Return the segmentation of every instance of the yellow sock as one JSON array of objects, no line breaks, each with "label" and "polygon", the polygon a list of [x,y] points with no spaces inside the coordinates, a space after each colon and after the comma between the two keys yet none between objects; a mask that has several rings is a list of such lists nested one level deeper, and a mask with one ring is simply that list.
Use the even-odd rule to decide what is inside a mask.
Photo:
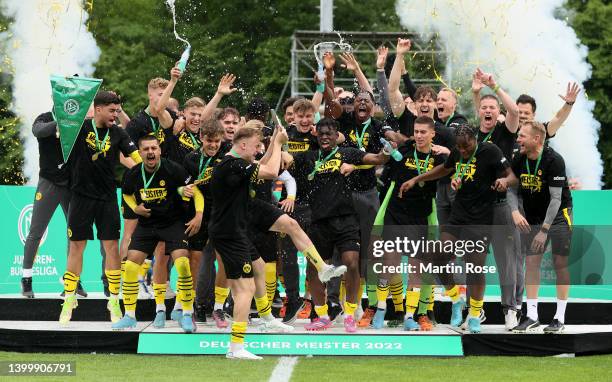
[{"label": "yellow sock", "polygon": [[244,343],[244,338],[247,328],[247,322],[236,322],[236,321],[232,323],[231,330],[231,337],[230,341],[233,343],[237,343],[242,344]]},{"label": "yellow sock", "polygon": [[418,314],[427,314],[427,310],[433,311],[434,301],[433,290],[433,286],[426,284],[422,284],[420,290],[419,305],[418,310]]},{"label": "yellow sock", "polygon": [[230,289],[221,287],[215,286],[215,292],[214,290],[215,298],[215,304],[219,304],[223,305],[229,295]]},{"label": "yellow sock", "polygon": [[376,288],[377,304],[378,308],[382,309],[386,309],[386,302],[389,292],[389,287],[386,281],[387,280],[379,280],[379,282]]},{"label": "yellow sock", "polygon": [[181,257],[173,261],[178,274],[177,285],[177,298],[180,298],[181,305],[184,313],[193,313],[193,283],[189,263],[189,259],[186,257]]},{"label": "yellow sock", "polygon": [[406,300],[405,305],[406,311],[406,315],[413,316],[417,308],[419,302],[420,290],[419,288],[412,288],[411,290],[407,290],[406,293]]},{"label": "yellow sock", "polygon": [[350,316],[354,315],[355,311],[357,308],[357,304],[346,301],[344,303],[344,311],[345,315],[349,315]]},{"label": "yellow sock", "polygon": [[395,312],[403,312],[404,310],[403,282],[400,275],[400,277],[393,277],[391,281],[390,288],[391,295],[395,310]]},{"label": "yellow sock", "polygon": [[274,261],[269,263],[265,263],[265,281],[267,298],[270,303],[273,301],[277,286],[276,264]]},{"label": "yellow sock", "polygon": [[472,317],[479,317],[483,306],[483,300],[477,300],[471,297],[470,296],[470,300],[469,315]]},{"label": "yellow sock", "polygon": [[126,259],[122,259],[121,264],[120,270],[121,272],[121,280],[124,280],[125,278],[125,264],[127,260]]},{"label": "yellow sock", "polygon": [[341,283],[339,289],[339,299],[340,303],[343,303],[345,301],[346,297],[346,287],[344,278],[342,278]]},{"label": "yellow sock", "polygon": [[117,269],[118,270],[105,270],[105,274],[108,282],[108,287],[111,294],[116,296],[119,293],[121,277],[121,270]]},{"label": "yellow sock", "polygon": [[125,264],[124,272],[125,272],[123,283],[123,300],[126,313],[128,315],[135,317],[135,313],[138,294],[138,271],[141,265],[128,260]]},{"label": "yellow sock", "polygon": [[458,286],[456,285],[450,289],[446,291],[447,297],[448,295],[451,299],[453,303],[458,301],[460,297],[459,290]]},{"label": "yellow sock", "polygon": [[165,304],[165,300],[166,288],[167,284],[166,283],[156,284],[158,283],[153,283],[154,296],[156,304],[157,305],[161,305]]},{"label": "yellow sock", "polygon": [[64,291],[66,296],[69,295],[75,294],[76,287],[79,279],[79,276],[71,272],[67,271],[64,274],[63,278],[64,282]]},{"label": "yellow sock", "polygon": [[328,306],[329,305],[325,304],[321,306],[319,306],[315,305],[315,311],[319,317],[320,318],[325,318],[329,319],[328,312]]},{"label": "yellow sock", "polygon": [[433,311],[435,299],[435,290],[433,285],[432,285],[430,294],[429,298],[429,302],[427,308],[428,311]]},{"label": "yellow sock", "polygon": [[325,263],[324,262],[320,256],[314,245],[311,245],[311,246],[301,251],[306,258],[311,262],[318,272],[320,272],[323,268]]},{"label": "yellow sock", "polygon": [[267,316],[271,315],[271,305],[266,295],[259,297],[255,297],[256,306],[258,310],[259,314],[260,317],[263,318]]},{"label": "yellow sock", "polygon": [[145,259],[139,270],[139,280],[144,280],[145,277],[151,267],[151,260]]}]

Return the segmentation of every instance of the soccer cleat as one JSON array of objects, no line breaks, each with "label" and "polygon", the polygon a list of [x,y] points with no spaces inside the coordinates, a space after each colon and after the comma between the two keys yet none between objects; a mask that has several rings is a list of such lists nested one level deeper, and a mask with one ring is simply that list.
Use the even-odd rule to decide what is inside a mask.
[{"label": "soccer cleat", "polygon": [[30,298],[34,298],[34,295],[32,287],[32,277],[24,277],[22,278],[21,279],[21,292],[24,297]]},{"label": "soccer cleat", "polygon": [[117,322],[112,324],[112,326],[111,326],[113,330],[120,330],[134,328],[137,326],[137,320],[131,316],[125,315]]},{"label": "soccer cleat", "polygon": [[356,310],[355,309],[354,317],[357,322],[359,322],[361,319],[364,313],[364,311],[362,305],[359,303]]},{"label": "soccer cleat", "polygon": [[346,332],[349,333],[353,333],[357,331],[355,320],[353,316],[351,315],[346,315],[344,318],[344,327]]},{"label": "soccer cleat", "polygon": [[213,320],[214,320],[216,325],[218,329],[223,329],[228,327],[228,323],[225,318],[225,314],[222,309],[218,309],[214,311],[213,310],[212,316]]},{"label": "soccer cleat", "polygon": [[141,300],[145,300],[150,299],[153,297],[143,280],[139,280],[138,285],[139,283],[138,299]]},{"label": "soccer cleat", "polygon": [[392,317],[387,323],[387,327],[393,327],[393,328],[397,327],[401,327],[403,324],[405,313],[406,312],[401,311],[397,311],[395,312],[394,312]]},{"label": "soccer cleat", "polygon": [[291,324],[295,321],[297,317],[299,312],[303,309],[305,305],[303,300],[299,299],[296,301],[287,301],[285,306],[285,310],[282,322],[287,324]]},{"label": "soccer cleat", "polygon": [[421,331],[430,331],[432,330],[434,325],[432,323],[427,315],[420,315],[417,319],[417,321],[419,325]]},{"label": "soccer cleat", "polygon": [[384,327],[384,320],[386,312],[386,309],[382,309],[378,308],[376,311],[372,320],[371,327],[374,329],[380,329]]},{"label": "soccer cleat", "polygon": [[226,358],[229,359],[233,359],[252,360],[259,360],[264,359],[261,357],[253,354],[248,351],[248,350],[244,349],[240,349],[240,350],[233,352],[230,351],[226,353]]},{"label": "soccer cleat", "polygon": [[333,303],[329,303],[328,305],[329,307],[328,312],[329,318],[330,316],[330,321],[335,321],[337,318],[338,320],[343,317],[342,316],[343,311],[342,307],[338,304]]},{"label": "soccer cleat", "polygon": [[299,312],[298,317],[300,319],[309,319],[312,311],[312,304],[311,300],[305,299],[303,305],[304,305],[303,309]]},{"label": "soccer cleat", "polygon": [[157,312],[155,318],[153,322],[153,327],[159,329],[163,328],[165,327],[166,317],[166,312],[161,310]]},{"label": "soccer cleat", "polygon": [[525,317],[521,323],[519,325],[512,329],[512,332],[517,333],[522,333],[535,332],[540,327],[540,323],[536,320],[532,320],[531,318],[527,317]]},{"label": "soccer cleat", "polygon": [[370,307],[368,307],[364,312],[361,318],[358,322],[357,326],[360,328],[366,328],[370,327],[370,325],[376,311],[376,308]]},{"label": "soccer cleat", "polygon": [[315,318],[311,323],[307,323],[305,326],[305,330],[312,331],[318,331],[325,330],[331,327],[332,327],[333,323],[328,319],[322,318]]},{"label": "soccer cleat", "polygon": [[88,294],[84,289],[82,285],[80,279],[77,284],[76,293],[78,295],[85,298],[89,295]]},{"label": "soccer cleat", "polygon": [[171,320],[179,322],[181,322],[183,314],[183,310],[181,309],[173,309],[173,311],[171,313]]},{"label": "soccer cleat", "polygon": [[206,321],[206,307],[202,304],[196,304],[194,308],[194,317],[196,318],[196,322],[205,323]]},{"label": "soccer cleat", "polygon": [[[481,309],[479,317],[480,318],[480,322],[481,324],[485,322],[486,320],[486,316],[484,310],[485,309]],[[466,319],[465,319],[460,327],[461,330],[468,330],[468,319],[466,316]]]},{"label": "soccer cleat", "polygon": [[413,317],[409,317],[404,320],[404,331],[418,331],[419,329],[419,325],[415,321]]},{"label": "soccer cleat", "polygon": [[506,314],[505,315],[505,327],[506,331],[510,331],[518,325],[517,317],[516,312],[512,310],[508,310]]},{"label": "soccer cleat", "polygon": [[59,320],[60,324],[65,325],[69,323],[71,319],[73,309],[75,309],[78,305],[76,295],[73,294],[66,297],[62,305],[62,309]]},{"label": "soccer cleat", "polygon": [[328,282],[332,278],[341,276],[347,271],[347,267],[343,265],[337,266],[329,265],[325,265],[323,269],[318,272],[318,276],[321,282],[324,283]]},{"label": "soccer cleat", "polygon": [[118,298],[110,298],[107,303],[107,308],[110,313],[110,319],[112,323],[115,323],[119,321],[122,317],[122,312],[120,306],[120,304]]},{"label": "soccer cleat", "polygon": [[293,326],[282,323],[279,319],[268,320],[263,320],[262,331],[267,332],[286,333],[291,332],[295,329],[294,328]]},{"label": "soccer cleat", "polygon": [[557,319],[553,319],[553,320],[550,325],[549,325],[543,329],[543,332],[549,334],[557,334],[563,332],[565,328],[564,324]]},{"label": "soccer cleat", "polygon": [[452,306],[452,313],[451,317],[450,324],[453,327],[459,327],[461,324],[463,320],[462,314],[465,307],[465,302],[461,297],[460,299],[453,303]]},{"label": "soccer cleat", "polygon": [[185,333],[192,333],[196,331],[196,327],[194,324],[194,319],[192,314],[190,313],[184,313],[186,314],[182,314],[180,321],[180,325],[182,329],[183,329]]},{"label": "soccer cleat", "polygon": [[480,333],[481,331],[481,322],[480,317],[468,317],[468,324],[469,332],[472,333]]}]

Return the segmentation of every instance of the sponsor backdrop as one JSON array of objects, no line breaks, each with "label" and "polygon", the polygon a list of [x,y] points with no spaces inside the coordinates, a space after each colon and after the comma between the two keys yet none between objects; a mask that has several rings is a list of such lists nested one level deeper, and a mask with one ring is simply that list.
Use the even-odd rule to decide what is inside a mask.
[{"label": "sponsor backdrop", "polygon": [[[594,285],[578,285],[572,288],[571,296],[584,298],[609,299],[612,294],[612,267],[606,263],[612,262],[612,191],[577,191],[573,193],[574,203],[574,224],[588,227],[581,227],[581,232],[588,232],[573,239],[585,252],[583,264],[586,274],[597,273],[591,282],[582,280],[580,284],[596,284]],[[24,186],[0,186],[0,194],[3,201],[0,205],[0,215],[2,231],[2,250],[0,254],[0,294],[12,294],[20,292],[21,265],[23,260],[23,251],[31,220],[32,206],[35,195],[35,188]],[[67,250],[66,223],[61,208],[58,208],[44,234],[34,266],[35,293],[61,292],[62,287],[60,280],[65,270]],[[102,273],[102,260],[99,241],[95,240],[88,243],[84,256],[83,270],[81,279],[87,291],[96,292],[102,291],[102,284],[100,280]],[[542,286],[542,296],[554,296],[554,285]],[[546,268],[543,272],[543,276],[549,275],[553,277],[551,261],[545,259],[543,263]],[[499,287],[490,284],[487,288],[487,295],[499,295]],[[305,277],[305,259],[300,256],[299,261],[301,279]],[[493,256],[489,256],[489,263],[494,265]]]}]

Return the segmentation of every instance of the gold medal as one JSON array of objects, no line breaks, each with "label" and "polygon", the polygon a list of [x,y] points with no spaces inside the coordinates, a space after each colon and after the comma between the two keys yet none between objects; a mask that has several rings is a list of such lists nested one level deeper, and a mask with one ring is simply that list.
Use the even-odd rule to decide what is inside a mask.
[{"label": "gold medal", "polygon": [[92,156],[92,158],[91,156],[92,161],[96,161],[98,158],[100,153],[99,152],[95,152]]},{"label": "gold medal", "polygon": [[421,187],[424,187],[425,186],[425,182],[423,181],[422,181],[417,184]]},{"label": "gold medal", "polygon": [[250,197],[253,198],[257,197],[256,196],[256,191],[254,189],[250,189],[249,194],[250,192]]},{"label": "gold medal", "polygon": [[366,152],[366,151],[365,147],[360,147],[360,149],[362,152]]},{"label": "gold medal", "polygon": [[308,180],[311,181],[314,179],[314,174],[309,174],[307,177]]}]

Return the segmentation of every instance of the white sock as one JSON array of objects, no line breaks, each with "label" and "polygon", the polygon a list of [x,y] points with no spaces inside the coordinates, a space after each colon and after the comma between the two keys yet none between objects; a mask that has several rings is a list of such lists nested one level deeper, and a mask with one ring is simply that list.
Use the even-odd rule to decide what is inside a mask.
[{"label": "white sock", "polygon": [[527,317],[533,320],[536,321],[538,320],[538,315],[537,308],[538,302],[537,298],[535,299],[527,299]]},{"label": "white sock", "polygon": [[406,312],[404,318],[405,319],[413,318],[414,313],[408,312]]},{"label": "white sock", "polygon": [[183,310],[183,314],[193,314],[193,308],[189,309]]},{"label": "white sock", "polygon": [[33,271],[30,267],[30,269],[23,269],[23,273],[22,277],[27,278],[31,278],[33,273]]},{"label": "white sock", "polygon": [[378,301],[377,304],[377,308],[379,309],[386,310],[387,306],[387,305],[386,301]]},{"label": "white sock", "polygon": [[223,305],[224,305],[223,303],[219,303],[215,302],[214,305],[213,311],[214,310],[223,310]]},{"label": "white sock", "polygon": [[159,311],[164,311],[165,313],[166,309],[166,308],[165,304],[156,304],[156,312]]},{"label": "white sock", "polygon": [[567,304],[567,300],[563,300],[557,299],[557,304],[556,313],[554,317],[554,318],[558,320],[562,323],[564,323],[565,312]]},{"label": "white sock", "polygon": [[135,311],[127,311],[126,309],[125,314],[125,315],[135,319]]},{"label": "white sock", "polygon": [[230,352],[236,352],[241,350],[244,348],[244,344],[242,343],[238,343],[230,342]]}]

